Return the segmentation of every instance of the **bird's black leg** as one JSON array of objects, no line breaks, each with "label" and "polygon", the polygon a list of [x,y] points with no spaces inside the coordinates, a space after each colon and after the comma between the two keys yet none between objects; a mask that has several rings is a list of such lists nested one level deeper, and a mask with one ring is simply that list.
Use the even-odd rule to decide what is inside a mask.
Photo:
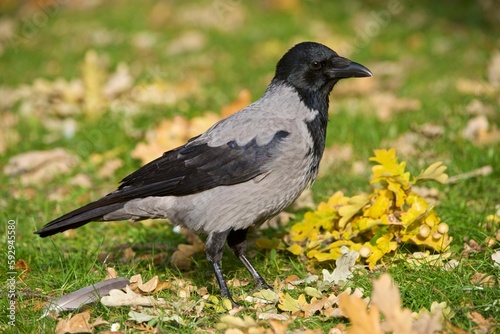
[{"label": "bird's black leg", "polygon": [[264,279],[253,266],[249,261],[245,255],[246,249],[246,237],[248,229],[241,229],[239,230],[231,230],[227,238],[228,245],[235,255],[244,265],[253,278],[257,285],[261,289],[273,289]]},{"label": "bird's black leg", "polygon": [[222,297],[227,298],[231,301],[233,307],[237,307],[239,306],[233,299],[230,293],[223,275],[221,265],[221,261],[223,254],[223,250],[229,231],[220,232],[210,233],[207,238],[205,246],[205,251],[206,257],[208,261],[212,266],[217,280],[219,285]]}]

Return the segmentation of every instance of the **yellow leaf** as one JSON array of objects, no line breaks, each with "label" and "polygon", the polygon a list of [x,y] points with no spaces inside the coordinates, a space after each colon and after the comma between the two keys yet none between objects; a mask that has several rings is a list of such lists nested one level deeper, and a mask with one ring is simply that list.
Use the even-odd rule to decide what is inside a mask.
[{"label": "yellow leaf", "polygon": [[410,194],[407,200],[407,204],[410,204],[412,206],[405,212],[401,212],[401,221],[404,225],[408,227],[413,223],[425,217],[425,215],[433,208],[426,201],[425,199],[414,194]]},{"label": "yellow leaf", "polygon": [[375,192],[375,196],[372,197],[372,204],[364,211],[363,216],[376,219],[381,217],[385,213],[386,213],[390,210],[392,205],[392,201],[394,197],[392,193],[385,189],[380,189]]},{"label": "yellow leaf", "polygon": [[374,269],[377,262],[382,258],[385,253],[384,253],[377,247],[372,247],[371,250],[372,252],[370,256],[366,260],[368,264],[370,270],[372,270]]},{"label": "yellow leaf", "polygon": [[295,299],[287,293],[283,295],[284,294],[280,293],[280,302],[278,305],[279,308],[284,311],[288,311],[294,313],[300,311],[300,310],[303,306],[307,304],[307,302],[304,294],[299,295],[298,299]]},{"label": "yellow leaf", "polygon": [[[276,249],[280,248],[281,239],[275,238],[270,239],[268,238],[260,238],[255,241],[255,245],[257,248],[264,249]],[[297,254],[293,253],[296,255],[299,255]]]},{"label": "yellow leaf", "polygon": [[391,179],[387,179],[388,184],[387,189],[388,189],[393,192],[396,199],[395,205],[398,207],[402,207],[405,203],[406,197],[407,197],[406,190],[408,190],[409,189],[404,189],[402,184],[398,182],[395,182]]},{"label": "yellow leaf", "polygon": [[304,253],[304,251],[303,247],[298,244],[293,244],[286,249],[295,255],[300,255]]},{"label": "yellow leaf", "polygon": [[377,239],[376,244],[379,249],[385,254],[395,250],[397,247],[397,242],[391,240],[393,238],[392,234],[384,234],[384,235]]},{"label": "yellow leaf", "polygon": [[439,161],[434,163],[428,167],[428,168],[423,171],[415,178],[414,183],[421,181],[427,180],[431,180],[436,181],[442,184],[445,184],[448,178],[448,175],[443,172],[447,169],[447,166],[444,166],[442,162]]},{"label": "yellow leaf", "polygon": [[305,287],[304,290],[305,293],[309,296],[318,298],[322,298],[323,295],[322,294],[318,289],[311,287]]},{"label": "yellow leaf", "polygon": [[348,221],[362,209],[365,205],[369,203],[369,198],[365,195],[358,195],[353,197],[349,200],[348,204],[343,206],[339,208],[338,212],[342,217],[339,222],[339,227],[344,228]]},{"label": "yellow leaf", "polygon": [[391,177],[396,179],[394,180],[402,185],[402,186],[407,187],[410,185],[409,180],[410,174],[404,172],[406,166],[405,162],[398,163],[394,147],[389,150],[374,150],[375,156],[376,157],[372,157],[368,160],[378,162],[379,164],[372,167],[373,176],[371,182],[372,184],[387,180],[387,179]]}]

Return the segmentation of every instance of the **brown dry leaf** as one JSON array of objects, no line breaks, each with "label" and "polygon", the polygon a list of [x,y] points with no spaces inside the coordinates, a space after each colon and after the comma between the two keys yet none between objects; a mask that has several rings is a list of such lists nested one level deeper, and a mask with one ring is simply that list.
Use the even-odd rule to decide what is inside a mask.
[{"label": "brown dry leaf", "polygon": [[87,175],[80,173],[70,179],[69,183],[70,185],[79,187],[84,188],[91,188],[93,185],[92,179]]},{"label": "brown dry leaf", "polygon": [[312,298],[310,303],[302,306],[301,310],[304,311],[304,317],[309,317],[313,316],[316,312],[321,312],[322,310],[331,308],[333,302],[329,297],[325,296],[324,296],[320,299],[316,298]]},{"label": "brown dry leaf", "polygon": [[97,176],[101,179],[107,179],[115,175],[116,170],[122,167],[124,163],[123,162],[122,160],[118,158],[114,158],[105,162],[103,166],[97,171]]},{"label": "brown dry leaf", "polygon": [[[338,85],[335,89],[335,94],[339,96],[357,95],[355,96],[367,95],[374,92],[376,89],[378,84],[376,79],[374,78],[370,80],[357,80],[345,81],[342,85]],[[377,77],[379,74],[377,72]]]},{"label": "brown dry leaf", "polygon": [[249,90],[248,89],[244,89],[239,92],[239,93],[237,98],[229,104],[225,106],[222,107],[221,112],[221,116],[223,117],[227,117],[235,113],[249,105],[251,102],[251,94]]},{"label": "brown dry leaf", "polygon": [[463,256],[466,258],[468,258],[471,253],[478,253],[482,251],[483,251],[483,247],[474,240],[472,239],[470,239],[467,243],[467,240],[464,244],[464,249],[461,254],[461,256]]},{"label": "brown dry leaf", "polygon": [[444,133],[444,128],[443,126],[431,123],[426,123],[421,125],[416,128],[416,131],[426,137],[431,138],[441,137]]},{"label": "brown dry leaf", "polygon": [[197,93],[199,89],[199,82],[194,79],[186,79],[180,82],[170,83],[172,82],[166,82],[161,79],[162,73],[149,73],[157,79],[154,83],[135,86],[130,92],[132,99],[138,103],[148,105],[168,105],[166,106],[174,105],[180,101],[185,99]]},{"label": "brown dry leaf", "polygon": [[100,316],[92,323],[90,323],[90,311],[84,311],[73,316],[69,315],[67,319],[60,319],[56,327],[56,333],[61,334],[70,333],[68,334],[77,333],[93,333],[95,327],[105,324],[109,324],[109,322],[103,320]]},{"label": "brown dry leaf", "polygon": [[175,266],[180,269],[186,270],[190,268],[192,261],[192,256],[197,253],[203,252],[205,246],[197,234],[187,229],[181,228],[180,230],[190,244],[179,244],[177,249],[172,255],[170,262]]},{"label": "brown dry leaf", "polygon": [[471,141],[474,145],[485,145],[492,144],[500,142],[500,130],[493,126],[490,127],[489,121],[485,115],[479,115],[469,120],[466,126],[462,131],[462,136],[467,139]]},{"label": "brown dry leaf", "polygon": [[412,111],[417,110],[421,108],[421,101],[417,99],[405,98],[399,98],[391,93],[373,93],[370,97],[372,104],[375,108],[376,113],[379,119],[383,121],[387,121],[392,119],[394,113],[397,112],[408,111]]},{"label": "brown dry leaf", "polygon": [[205,35],[199,30],[191,30],[184,32],[179,36],[171,41],[166,48],[166,55],[175,55],[184,53],[197,51],[203,49],[207,43],[207,39]]},{"label": "brown dry leaf", "polygon": [[106,275],[105,280],[116,278],[118,277],[118,273],[117,272],[114,268],[110,267],[107,267],[106,270]]},{"label": "brown dry leaf", "polygon": [[380,314],[377,307],[373,305],[368,311],[366,308],[366,303],[358,296],[346,294],[341,294],[339,297],[338,305],[344,316],[348,317],[352,325],[347,331],[348,334],[364,334],[368,333],[375,334],[383,334],[380,322]]},{"label": "brown dry leaf", "polygon": [[494,113],[494,107],[491,105],[483,103],[480,99],[476,98],[475,97],[466,107],[466,112],[470,115],[493,115]]},{"label": "brown dry leaf", "polygon": [[492,56],[492,57],[488,66],[488,79],[491,84],[495,86],[500,86],[500,51],[496,50]]},{"label": "brown dry leaf", "polygon": [[190,4],[186,3],[183,7],[177,8],[176,15],[172,18],[175,22],[175,23],[187,26],[193,26],[201,28],[214,28],[222,31],[233,32],[244,24],[246,17],[246,11],[241,1],[236,1],[217,0],[204,4]]},{"label": "brown dry leaf", "polygon": [[494,94],[496,90],[494,86],[484,81],[474,80],[462,78],[462,79],[457,80],[456,87],[459,92],[465,94],[480,96],[483,95],[490,95]]},{"label": "brown dry leaf", "polygon": [[106,83],[102,89],[102,93],[108,100],[112,100],[118,96],[130,90],[133,86],[133,79],[131,75],[127,63],[120,63],[117,67],[116,71],[109,77]]},{"label": "brown dry leaf", "polygon": [[30,268],[26,261],[22,259],[19,259],[15,264],[15,268],[24,273],[26,273],[30,272],[31,269]]},{"label": "brown dry leaf", "polygon": [[477,327],[472,329],[475,334],[485,334],[494,333],[494,330],[499,327],[498,326],[494,319],[490,318],[486,319],[484,316],[477,312],[468,312],[467,317],[477,325]]},{"label": "brown dry leaf", "polygon": [[280,319],[269,319],[269,323],[272,330],[273,330],[273,334],[286,334],[287,332],[288,327],[290,323],[282,320]]},{"label": "brown dry leaf", "polygon": [[496,283],[496,282],[495,278],[491,275],[487,275],[483,273],[475,273],[471,278],[471,283],[478,286],[485,287],[493,287]]},{"label": "brown dry leaf", "polygon": [[24,185],[35,184],[42,184],[51,181],[56,177],[70,172],[79,162],[78,157],[61,148],[57,148],[47,151],[33,151],[17,155],[11,158],[4,170],[5,174],[9,176],[20,176],[20,180]]},{"label": "brown dry leaf", "polygon": [[158,276],[155,276],[151,279],[145,283],[143,283],[141,274],[133,275],[130,279],[130,286],[132,291],[142,294],[146,293],[147,294],[151,293],[157,290],[159,284],[159,280]]},{"label": "brown dry leaf", "polygon": [[408,309],[402,309],[402,304],[399,290],[388,274],[384,274],[379,279],[374,281],[373,286],[372,305],[376,305],[385,318],[384,326],[383,327],[384,331],[392,331],[398,333],[412,333],[412,320],[411,311]]},{"label": "brown dry leaf", "polygon": [[393,148],[398,152],[398,155],[408,158],[412,157],[421,152],[421,147],[425,145],[427,139],[416,133],[410,131],[399,135],[396,139],[392,140],[383,140],[381,145],[384,147],[388,147]]}]

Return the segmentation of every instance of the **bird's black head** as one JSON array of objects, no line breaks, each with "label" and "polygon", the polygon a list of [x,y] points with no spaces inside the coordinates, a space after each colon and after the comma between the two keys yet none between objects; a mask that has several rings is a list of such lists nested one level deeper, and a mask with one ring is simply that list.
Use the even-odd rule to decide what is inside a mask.
[{"label": "bird's black head", "polygon": [[365,67],[346,58],[339,56],[336,52],[321,44],[313,42],[302,42],[291,48],[280,60],[277,65],[275,79],[286,83],[296,88],[300,93],[311,94],[318,93],[327,97],[335,84],[341,79],[353,77],[369,77],[373,74]]}]

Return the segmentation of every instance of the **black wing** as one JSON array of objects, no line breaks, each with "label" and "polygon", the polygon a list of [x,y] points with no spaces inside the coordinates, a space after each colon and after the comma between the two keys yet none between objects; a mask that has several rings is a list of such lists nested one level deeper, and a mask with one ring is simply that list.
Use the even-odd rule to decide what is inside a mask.
[{"label": "black wing", "polygon": [[240,146],[233,140],[222,146],[212,147],[205,143],[200,144],[190,143],[184,146],[165,153],[163,156],[149,163],[123,179],[122,183],[116,192],[126,196],[138,197],[157,196],[181,196],[195,193],[223,185],[231,185],[247,181],[261,174],[267,172],[266,167],[279,151],[279,144],[290,134],[285,131],[278,131],[269,143],[259,146],[255,139],[244,145]]},{"label": "black wing", "polygon": [[43,237],[70,229],[79,227],[91,221],[101,220],[103,216],[121,208],[128,201],[137,198],[143,198],[151,196],[180,196],[192,194],[213,188],[218,186],[238,184],[252,179],[267,172],[267,167],[279,151],[280,144],[290,133],[285,131],[277,131],[269,143],[259,146],[255,138],[246,144],[241,146],[234,140],[227,142],[224,146],[212,147],[205,143],[197,143],[196,138],[183,146],[165,153],[159,158],[147,164],[123,179],[118,189],[96,201],[79,208],[52,221],[35,233]]}]

